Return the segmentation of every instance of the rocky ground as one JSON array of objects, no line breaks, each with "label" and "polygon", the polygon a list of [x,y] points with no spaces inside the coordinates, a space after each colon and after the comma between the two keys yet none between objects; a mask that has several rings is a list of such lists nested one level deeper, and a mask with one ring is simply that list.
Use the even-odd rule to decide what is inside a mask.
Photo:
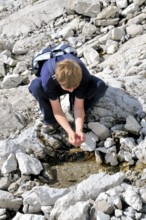
[{"label": "rocky ground", "polygon": [[[91,1],[53,0],[49,1],[45,0],[0,0],[0,7],[0,129],[0,219],[27,220],[71,220],[109,220],[121,220],[146,219],[146,138],[146,26],[146,5],[145,0],[103,0]],[[105,95],[96,105],[89,114],[84,127],[86,135],[86,141],[78,150],[68,144],[66,134],[61,128],[52,136],[41,134],[41,115],[37,103],[29,93],[28,88],[30,81],[35,77],[31,70],[31,64],[34,53],[46,46],[62,42],[68,43],[77,50],[78,55],[87,66],[91,73],[103,79],[108,85],[108,89]],[[69,121],[73,124],[73,119],[69,107],[68,96],[63,96],[61,102],[62,107]]]}]

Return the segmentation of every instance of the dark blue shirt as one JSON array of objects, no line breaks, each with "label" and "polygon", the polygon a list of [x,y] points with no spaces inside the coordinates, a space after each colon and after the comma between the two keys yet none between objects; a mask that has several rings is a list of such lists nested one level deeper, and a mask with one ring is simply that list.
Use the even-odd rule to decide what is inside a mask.
[{"label": "dark blue shirt", "polygon": [[[58,99],[61,95],[68,93],[70,92],[68,92],[62,89],[62,88],[55,78],[55,69],[51,71],[48,70],[51,69],[47,66],[52,65],[51,61],[49,58],[43,65],[41,71],[42,86],[49,99],[54,100]],[[74,61],[78,63],[80,65],[82,72],[82,78],[80,84],[74,91],[75,97],[76,97],[80,99],[84,99],[85,97],[86,91],[88,90],[88,86],[90,81],[91,76],[89,72],[83,62],[78,58],[70,54],[68,57],[68,54],[65,54],[65,55],[54,58],[56,59],[56,63],[61,61],[65,59],[69,59]]]}]

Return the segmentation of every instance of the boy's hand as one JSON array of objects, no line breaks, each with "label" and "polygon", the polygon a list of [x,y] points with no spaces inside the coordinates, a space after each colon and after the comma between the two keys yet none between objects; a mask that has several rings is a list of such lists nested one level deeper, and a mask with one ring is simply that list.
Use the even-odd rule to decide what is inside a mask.
[{"label": "boy's hand", "polygon": [[70,132],[69,134],[68,132],[69,143],[75,146],[76,140],[76,136],[75,132]]},{"label": "boy's hand", "polygon": [[85,143],[85,134],[81,131],[76,131],[76,135],[78,140],[80,143],[81,145],[84,141]]},{"label": "boy's hand", "polygon": [[69,143],[76,147],[79,147],[85,140],[85,134],[82,132],[81,131],[77,132],[76,133],[74,132],[70,133],[69,136]]}]

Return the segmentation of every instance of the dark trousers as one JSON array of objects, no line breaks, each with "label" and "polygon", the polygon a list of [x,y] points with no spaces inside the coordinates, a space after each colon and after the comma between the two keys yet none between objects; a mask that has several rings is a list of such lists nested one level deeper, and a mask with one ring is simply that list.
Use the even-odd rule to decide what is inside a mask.
[{"label": "dark trousers", "polygon": [[[37,101],[39,104],[40,109],[43,115],[43,121],[46,125],[47,124],[51,123],[52,124],[56,122],[52,109],[48,96],[45,93],[42,86],[41,78],[39,77],[33,80],[32,81],[29,87],[29,91]],[[91,77],[91,82],[90,82],[87,90],[85,96],[84,103],[84,107],[85,111],[86,111],[94,106],[95,103],[102,97],[103,97],[107,89],[107,85],[101,80],[98,78],[94,76]],[[74,101],[74,92],[72,93],[70,93],[70,101],[72,102],[71,105],[73,105]],[[61,93],[60,96],[62,95]]]}]

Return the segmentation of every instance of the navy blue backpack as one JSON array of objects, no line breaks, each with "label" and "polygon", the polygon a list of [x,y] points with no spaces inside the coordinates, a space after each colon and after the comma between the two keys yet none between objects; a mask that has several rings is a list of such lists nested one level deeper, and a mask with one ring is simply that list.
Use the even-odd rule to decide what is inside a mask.
[{"label": "navy blue backpack", "polygon": [[[51,65],[49,66],[49,70],[50,72],[54,72],[55,68],[56,59],[54,59],[58,56],[63,56],[65,54],[70,54],[77,55],[76,49],[73,48],[69,45],[61,43],[62,44],[60,44],[56,46],[51,47],[47,47],[43,49],[36,53],[32,60],[32,71],[36,76],[40,76],[40,72],[43,64],[46,60],[50,59],[51,61]],[[69,56],[68,57],[69,59]]]}]

